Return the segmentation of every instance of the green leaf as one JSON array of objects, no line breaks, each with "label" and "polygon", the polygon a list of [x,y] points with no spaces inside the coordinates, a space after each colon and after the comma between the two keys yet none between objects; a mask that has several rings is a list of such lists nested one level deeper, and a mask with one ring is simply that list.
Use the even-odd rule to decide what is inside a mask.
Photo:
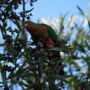
[{"label": "green leaf", "polygon": [[60,76],[58,75],[53,76],[57,79],[61,79],[59,80],[69,78],[72,76],[70,75],[62,75]]},{"label": "green leaf", "polygon": [[52,90],[57,90],[57,88],[55,84],[51,81],[49,81],[49,89]]},{"label": "green leaf", "polygon": [[1,71],[1,76],[3,84],[4,85],[8,84],[7,83],[6,79],[7,81],[6,75],[6,71],[2,72]]},{"label": "green leaf", "polygon": [[60,30],[58,36],[62,36],[64,25],[63,27],[64,20],[64,16],[61,16],[60,21]]},{"label": "green leaf", "polygon": [[14,45],[16,45],[16,43],[20,34],[20,31],[19,31],[14,42]]},{"label": "green leaf", "polygon": [[88,19],[87,18],[89,29],[90,27],[90,20]]},{"label": "green leaf", "polygon": [[23,14],[31,12],[34,8],[31,9],[23,12],[18,13],[20,14]]},{"label": "green leaf", "polygon": [[29,77],[34,75],[28,71],[24,71],[25,72],[21,73],[21,75],[18,76],[20,77]]},{"label": "green leaf", "polygon": [[90,50],[90,47],[89,42],[88,44],[86,40],[85,43],[89,50]]},{"label": "green leaf", "polygon": [[78,10],[79,10],[81,15],[85,16],[85,15],[81,8],[77,5]]},{"label": "green leaf", "polygon": [[3,63],[2,66],[4,66],[8,64],[8,61],[7,61]]},{"label": "green leaf", "polygon": [[62,51],[66,52],[71,50],[72,48],[69,46],[64,46],[60,47],[55,47],[50,49],[50,50],[57,51]]},{"label": "green leaf", "polygon": [[61,76],[57,75],[53,76],[57,79],[62,81],[68,84],[69,84],[71,83],[67,80],[64,80],[72,77],[71,75],[63,75]]},{"label": "green leaf", "polygon": [[18,81],[17,83],[22,86],[23,86],[23,85],[27,87],[27,84],[22,81]]},{"label": "green leaf", "polygon": [[52,48],[49,50],[58,51],[62,51],[62,48],[56,47]]},{"label": "green leaf", "polygon": [[86,52],[83,45],[77,43],[77,50],[78,48],[81,52],[86,53]]}]

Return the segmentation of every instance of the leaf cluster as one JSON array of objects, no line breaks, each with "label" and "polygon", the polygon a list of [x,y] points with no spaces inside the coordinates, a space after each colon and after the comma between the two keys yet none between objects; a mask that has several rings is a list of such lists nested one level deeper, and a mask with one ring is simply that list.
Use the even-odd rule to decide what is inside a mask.
[{"label": "leaf cluster", "polygon": [[[23,31],[23,24],[21,23],[23,15],[32,11],[32,9],[27,11],[20,12],[20,14],[17,14],[15,10],[17,10],[22,3],[23,3],[22,0],[2,0],[4,1],[0,1],[0,28],[2,39],[3,42],[0,41],[0,49],[2,49],[2,51],[0,51],[0,76],[1,74],[0,87],[3,88],[5,89],[3,90],[9,89],[14,90],[14,86],[17,85],[21,87],[22,89],[23,90],[28,90],[32,89],[37,90],[37,89],[42,90],[60,90],[66,87],[68,89],[72,89],[84,90],[82,86],[83,86],[83,83],[87,83],[88,84],[84,87],[88,89],[90,88],[89,86],[90,82],[89,80],[90,78],[90,52],[90,26],[88,31],[86,27],[86,30],[81,24],[80,26],[76,23],[75,22],[73,28],[69,28],[72,20],[69,23],[67,28],[71,29],[72,31],[72,33],[68,34],[65,36],[63,30],[64,32],[64,23],[65,17],[61,17],[60,27],[60,31],[58,35],[60,35],[60,39],[59,46],[50,49],[50,48],[47,49],[42,46],[44,46],[42,42],[40,40],[37,44],[37,46],[34,45],[33,42],[27,40],[27,39],[24,32]],[[82,68],[79,63],[80,61],[87,66],[87,72],[83,73],[81,71]],[[79,31],[76,34],[76,38],[72,40],[72,36],[76,29],[77,30]],[[37,0],[30,0],[31,5],[33,5],[31,4]],[[82,13],[84,15],[81,10],[80,7],[78,7],[81,14]],[[64,54],[64,56],[61,55],[61,52],[65,53]],[[10,23],[14,23],[12,25],[8,24]],[[29,19],[26,15],[25,18]],[[73,73],[79,73],[78,75]],[[75,62],[78,61],[78,63]],[[88,24],[89,26],[89,21]],[[66,67],[66,72],[65,70]]]}]

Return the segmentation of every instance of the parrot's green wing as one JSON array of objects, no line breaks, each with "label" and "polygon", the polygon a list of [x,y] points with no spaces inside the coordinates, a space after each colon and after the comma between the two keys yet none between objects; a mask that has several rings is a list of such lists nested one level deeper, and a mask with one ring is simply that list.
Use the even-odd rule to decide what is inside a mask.
[{"label": "parrot's green wing", "polygon": [[46,26],[48,34],[52,39],[53,41],[57,42],[59,38],[58,37],[55,31],[49,26],[45,24],[42,25]]}]

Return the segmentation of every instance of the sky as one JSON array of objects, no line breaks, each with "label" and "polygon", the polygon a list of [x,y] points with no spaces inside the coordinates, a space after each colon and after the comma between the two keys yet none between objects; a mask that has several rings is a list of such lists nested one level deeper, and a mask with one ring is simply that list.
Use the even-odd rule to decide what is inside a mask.
[{"label": "sky", "polygon": [[[63,15],[61,14],[66,15],[64,14],[69,13],[68,16],[73,15],[77,15],[78,11],[77,6],[78,4],[84,12],[87,12],[88,10],[89,7],[90,9],[90,0],[37,0],[37,2],[33,3],[33,6],[34,10],[32,11],[33,17],[32,15],[31,19],[36,22],[37,20],[44,17],[49,18],[47,17],[52,18],[53,17],[60,18],[60,15]],[[30,9],[29,4],[28,6],[27,4],[26,9]]]}]

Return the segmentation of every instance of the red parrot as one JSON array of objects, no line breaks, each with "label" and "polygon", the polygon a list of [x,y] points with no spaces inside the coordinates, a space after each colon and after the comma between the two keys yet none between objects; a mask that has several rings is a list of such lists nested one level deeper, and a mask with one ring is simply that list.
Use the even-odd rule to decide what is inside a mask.
[{"label": "red parrot", "polygon": [[40,39],[44,41],[44,45],[46,48],[50,47],[54,47],[57,41],[58,41],[58,37],[55,31],[49,26],[45,24],[37,24],[31,21],[26,21],[24,25],[27,30],[31,35],[32,39],[35,44],[37,44],[38,40],[40,40]]},{"label": "red parrot", "polygon": [[[32,39],[35,44],[37,44],[40,39],[44,41],[43,43],[45,47],[45,48],[49,48],[57,46],[57,41],[58,43],[59,39],[55,31],[49,26],[45,24],[37,24],[31,21],[26,21],[24,25],[27,30],[31,35]],[[59,51],[55,51],[55,53],[53,50],[53,56],[51,56],[51,58],[55,58],[60,59],[60,52]],[[59,75],[64,75],[64,72],[62,68],[59,73],[61,74]],[[62,66],[62,65],[61,61],[59,65]]]}]

